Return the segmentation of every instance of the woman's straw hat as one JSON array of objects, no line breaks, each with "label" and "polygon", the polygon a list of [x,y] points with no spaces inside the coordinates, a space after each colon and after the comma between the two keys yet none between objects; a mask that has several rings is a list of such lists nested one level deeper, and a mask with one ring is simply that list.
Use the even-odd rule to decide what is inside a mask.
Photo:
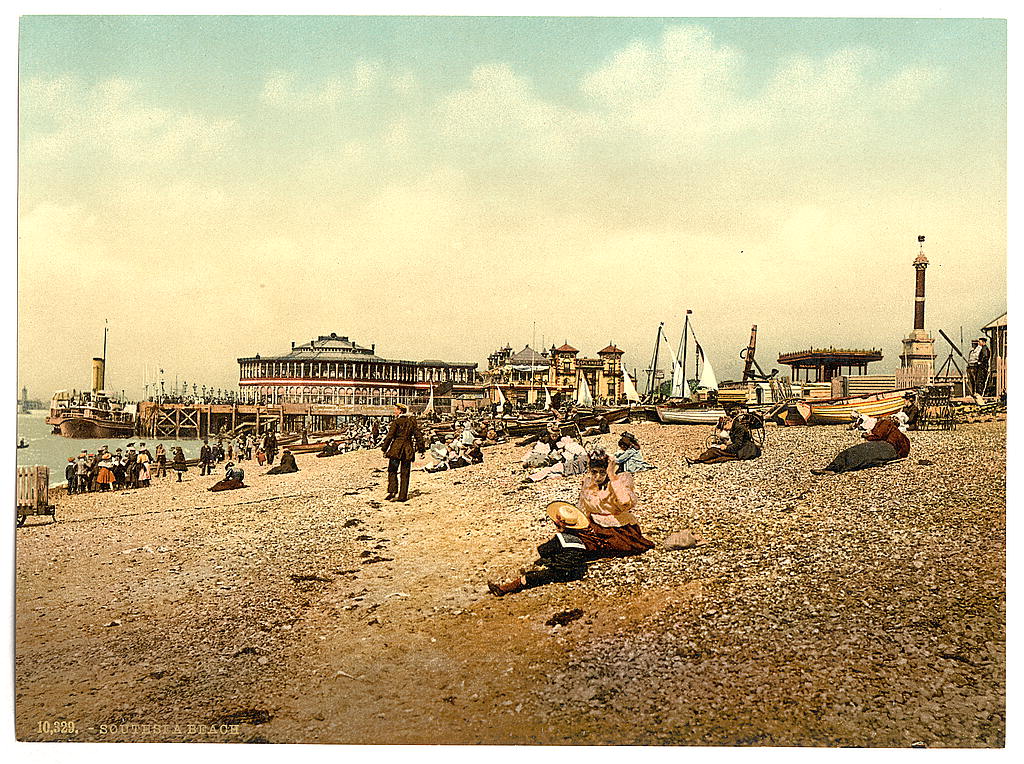
[{"label": "woman's straw hat", "polygon": [[584,529],[590,525],[590,521],[586,514],[573,505],[563,501],[554,501],[547,505],[546,510],[549,516],[557,523],[568,528],[575,529]]}]

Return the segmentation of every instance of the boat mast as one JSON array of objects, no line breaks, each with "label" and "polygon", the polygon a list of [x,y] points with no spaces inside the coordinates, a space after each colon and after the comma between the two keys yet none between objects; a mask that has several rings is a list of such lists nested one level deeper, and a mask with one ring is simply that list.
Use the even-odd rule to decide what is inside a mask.
[{"label": "boat mast", "polygon": [[649,398],[653,397],[653,391],[660,345],[661,334],[664,322],[660,322],[659,324],[651,366],[648,372],[648,376],[649,380],[647,394]]},{"label": "boat mast", "polygon": [[690,327],[690,334],[694,337],[695,351],[695,364],[694,368],[695,378],[700,379],[699,368],[699,363],[702,359],[703,354],[703,350],[697,338],[694,330]]},{"label": "boat mast", "polygon": [[685,398],[688,390],[688,384],[686,380],[686,366],[687,344],[686,340],[689,330],[689,318],[693,311],[687,308],[684,323],[684,331],[681,340],[681,350],[680,354],[682,358],[682,374],[684,383],[682,392]]}]

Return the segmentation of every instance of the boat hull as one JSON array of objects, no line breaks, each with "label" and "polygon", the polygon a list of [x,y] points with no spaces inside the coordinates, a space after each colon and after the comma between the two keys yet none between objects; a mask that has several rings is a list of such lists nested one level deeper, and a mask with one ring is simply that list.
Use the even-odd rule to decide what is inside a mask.
[{"label": "boat hull", "polygon": [[[712,425],[717,424],[718,420],[726,415],[724,408],[677,408],[656,406],[655,411],[658,421],[664,424],[679,424]],[[762,405],[748,407],[751,412],[763,415],[769,409]]]},{"label": "boat hull", "polygon": [[809,424],[850,424],[854,411],[876,418],[893,415],[903,409],[907,402],[904,396],[904,391],[899,391],[824,402],[814,401],[804,401],[804,405],[810,410],[806,418]]},{"label": "boat hull", "polygon": [[73,416],[62,419],[59,423],[58,428],[59,434],[65,437],[77,439],[128,438],[135,436],[134,424],[129,422],[114,422],[82,417]]}]

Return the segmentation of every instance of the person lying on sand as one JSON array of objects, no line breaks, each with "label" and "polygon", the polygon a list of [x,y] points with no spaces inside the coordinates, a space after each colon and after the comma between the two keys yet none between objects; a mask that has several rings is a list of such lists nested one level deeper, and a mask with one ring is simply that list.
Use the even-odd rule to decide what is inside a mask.
[{"label": "person lying on sand", "polygon": [[840,452],[829,465],[822,469],[811,469],[811,473],[817,475],[846,472],[882,465],[897,459],[905,458],[910,453],[910,442],[906,435],[900,430],[896,421],[891,416],[878,421],[870,432],[864,434],[865,442],[859,443]]}]

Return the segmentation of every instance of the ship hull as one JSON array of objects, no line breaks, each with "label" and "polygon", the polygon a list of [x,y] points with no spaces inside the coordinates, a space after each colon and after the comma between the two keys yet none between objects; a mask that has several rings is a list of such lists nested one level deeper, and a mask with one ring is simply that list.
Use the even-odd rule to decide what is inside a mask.
[{"label": "ship hull", "polygon": [[76,439],[129,438],[135,435],[133,423],[104,421],[85,417],[72,417],[62,418],[56,430],[63,436]]}]

